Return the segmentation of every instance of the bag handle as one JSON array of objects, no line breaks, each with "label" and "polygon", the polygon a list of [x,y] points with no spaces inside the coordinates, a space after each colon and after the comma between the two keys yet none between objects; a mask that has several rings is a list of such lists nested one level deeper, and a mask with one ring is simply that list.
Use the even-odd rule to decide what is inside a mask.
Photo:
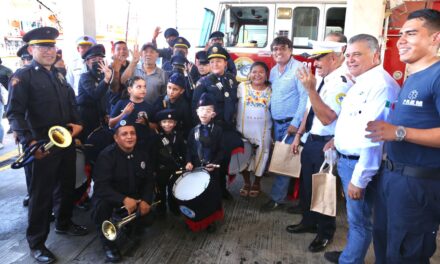
[{"label": "bag handle", "polygon": [[286,140],[289,135],[287,132],[286,134],[281,141],[283,143],[285,143]]},{"label": "bag handle", "polygon": [[327,164],[328,166],[329,164],[329,172],[332,172],[334,164],[336,164],[337,159],[337,155],[336,151],[332,149],[329,149],[323,153],[325,158],[321,166],[319,171],[322,172]]}]

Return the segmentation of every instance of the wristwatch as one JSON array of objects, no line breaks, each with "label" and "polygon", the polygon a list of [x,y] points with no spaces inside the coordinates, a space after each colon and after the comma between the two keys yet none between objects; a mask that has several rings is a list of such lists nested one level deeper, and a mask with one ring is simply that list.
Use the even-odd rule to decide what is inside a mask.
[{"label": "wristwatch", "polygon": [[406,131],[404,127],[402,126],[398,126],[395,132],[396,140],[397,141],[403,141],[406,135]]}]

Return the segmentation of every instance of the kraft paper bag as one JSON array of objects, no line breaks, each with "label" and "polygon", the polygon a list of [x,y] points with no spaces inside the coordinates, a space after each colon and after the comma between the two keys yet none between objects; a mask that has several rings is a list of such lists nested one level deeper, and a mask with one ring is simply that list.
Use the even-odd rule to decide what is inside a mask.
[{"label": "kraft paper bag", "polygon": [[300,178],[301,164],[300,159],[301,155],[302,147],[299,147],[299,154],[294,155],[291,150],[291,145],[285,143],[287,136],[285,136],[282,141],[277,141],[276,140],[269,167],[269,172],[282,175],[296,178]]},{"label": "kraft paper bag", "polygon": [[312,175],[312,196],[310,210],[326,215],[336,217],[336,212],[337,202],[336,177],[332,173],[333,169],[334,159],[328,157],[333,153],[326,153],[326,159],[323,163],[318,173]]}]

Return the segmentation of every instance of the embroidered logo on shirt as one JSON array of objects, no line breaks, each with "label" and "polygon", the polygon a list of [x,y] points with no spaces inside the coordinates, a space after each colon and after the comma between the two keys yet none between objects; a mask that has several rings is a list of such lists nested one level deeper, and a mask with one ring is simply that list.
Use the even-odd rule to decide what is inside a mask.
[{"label": "embroidered logo on shirt", "polygon": [[337,104],[341,105],[341,104],[343,100],[346,95],[345,93],[340,93],[336,95],[335,99]]}]

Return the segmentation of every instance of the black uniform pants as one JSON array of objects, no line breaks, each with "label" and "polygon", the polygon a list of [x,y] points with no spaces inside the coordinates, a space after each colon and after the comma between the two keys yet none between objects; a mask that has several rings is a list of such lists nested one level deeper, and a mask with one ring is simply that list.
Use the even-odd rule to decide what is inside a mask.
[{"label": "black uniform pants", "polygon": [[171,212],[178,212],[178,209],[175,197],[174,196],[172,190],[177,177],[174,173],[176,171],[164,170],[159,170],[157,177],[157,186],[158,188],[155,201],[161,201],[161,203],[157,205],[161,209],[166,210],[166,205],[167,205]]},{"label": "black uniform pants", "polygon": [[[50,225],[50,216],[52,212],[53,200],[60,201],[55,210],[56,222],[56,227],[62,229],[70,226],[73,206],[73,192],[75,184],[76,168],[76,154],[75,147],[72,145],[65,149],[52,149],[50,154],[41,160],[34,160],[32,167],[32,176],[30,181],[29,192],[30,198],[29,202],[28,221],[28,226],[26,236],[31,249],[44,245],[49,233]],[[59,190],[54,193],[58,185]]]},{"label": "black uniform pants", "polygon": [[302,223],[307,226],[314,225],[318,225],[318,235],[322,238],[332,239],[336,228],[335,221],[335,217],[327,216],[316,212],[310,211],[311,198],[312,194],[312,175],[318,172],[324,160],[324,155],[323,148],[327,141],[314,141],[308,138],[301,153],[301,166],[300,189],[300,204],[303,210],[303,214]]}]

